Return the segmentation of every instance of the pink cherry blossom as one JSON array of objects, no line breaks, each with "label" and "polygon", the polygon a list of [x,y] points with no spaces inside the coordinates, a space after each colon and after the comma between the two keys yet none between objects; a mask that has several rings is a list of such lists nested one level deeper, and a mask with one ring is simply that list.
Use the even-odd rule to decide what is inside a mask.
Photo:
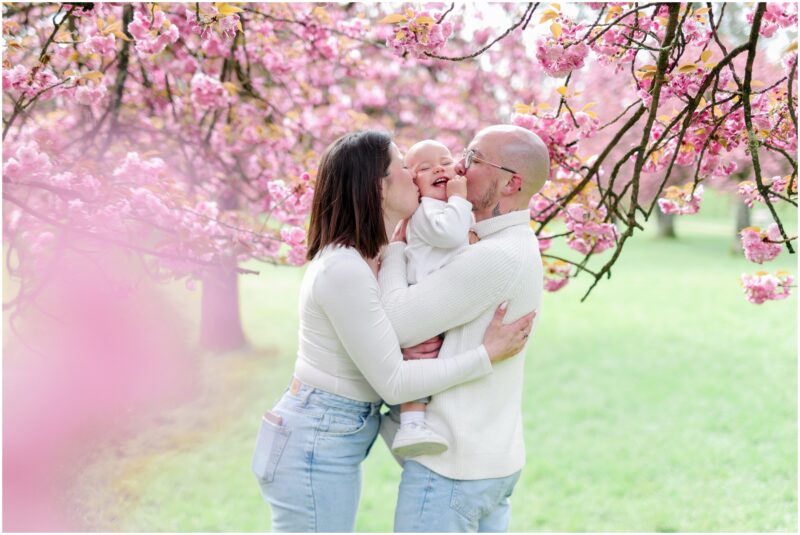
[{"label": "pink cherry blossom", "polygon": [[689,16],[682,25],[682,30],[685,36],[687,43],[691,43],[695,46],[701,47],[706,45],[713,35],[710,27],[704,16]]},{"label": "pink cherry blossom", "polygon": [[542,233],[538,235],[538,240],[539,250],[542,251],[549,249],[552,245],[553,238],[551,234],[543,232],[548,229],[545,227]]},{"label": "pink cherry blossom", "polygon": [[663,197],[658,200],[658,205],[663,214],[669,214],[688,215],[698,213],[703,195],[704,189],[702,184],[695,187],[693,183],[688,183],[682,187],[671,186],[666,189]]},{"label": "pink cherry blossom", "polygon": [[52,169],[52,165],[50,159],[47,154],[41,151],[39,145],[34,141],[30,141],[19,145],[13,153],[15,155],[9,158],[3,165],[3,177],[13,182],[36,178],[42,174],[46,173]]},{"label": "pink cherry blossom", "polygon": [[77,17],[81,17],[85,16],[90,15],[94,12],[96,5],[85,3],[80,4],[64,3],[63,5],[65,9],[69,9],[71,14]]},{"label": "pink cherry blossom", "polygon": [[556,20],[560,27],[560,36],[551,35],[539,39],[536,44],[536,57],[544,71],[548,76],[560,78],[565,76],[574,70],[583,67],[590,48],[583,42],[579,42],[578,38],[582,35],[584,27],[561,15]]},{"label": "pink cherry blossom", "polygon": [[108,57],[113,55],[116,50],[115,44],[116,40],[114,34],[103,35],[98,33],[88,38],[85,44],[86,49],[91,53],[96,53]]},{"label": "pink cherry blossom", "polygon": [[747,227],[740,232],[740,235],[745,256],[749,261],[760,264],[764,262],[773,260],[781,251],[782,247],[781,243],[770,243],[773,242],[782,242],[783,239],[778,226],[776,223],[772,223],[765,231],[761,231],[759,227]]},{"label": "pink cherry blossom", "polygon": [[736,161],[728,160],[728,161],[714,154],[710,154],[705,157],[701,164],[700,171],[700,177],[704,178],[708,177],[713,178],[717,178],[728,177],[738,169],[738,165]]},{"label": "pink cherry blossom", "polygon": [[293,227],[288,228],[281,228],[281,237],[284,242],[285,243],[293,247],[300,245],[304,243],[306,238],[306,232],[303,228]]},{"label": "pink cherry blossom", "polygon": [[[154,184],[167,175],[166,163],[160,158],[151,158],[144,161],[137,152],[128,152],[121,163],[113,172],[114,177],[144,185],[149,184]],[[200,203],[206,205],[210,203]]]},{"label": "pink cherry blossom", "polygon": [[784,55],[781,62],[784,70],[787,76],[792,72],[793,66],[797,64],[798,54],[796,49],[793,51],[789,52]]},{"label": "pink cherry blossom", "polygon": [[230,53],[230,49],[229,45],[224,38],[214,33],[210,33],[204,40],[202,45],[202,49],[205,54],[210,57],[229,57]]},{"label": "pink cherry blossom", "polygon": [[[763,16],[761,26],[759,31],[761,35],[768,38],[773,36],[778,28],[796,27],[798,20],[797,4],[793,2],[789,3],[777,2],[771,2],[766,4],[766,10]],[[747,15],[747,21],[752,24],[753,20],[754,12],[750,11]]]},{"label": "pink cherry blossom", "polygon": [[[790,176],[774,176],[774,177],[762,179],[764,185],[768,190],[768,194],[769,200],[773,203],[777,202],[781,199],[775,194],[787,195],[790,184],[795,192],[797,188],[797,179],[792,180]],[[759,191],[755,181],[748,180],[740,183],[738,187],[738,193],[747,206],[751,209],[755,202],[763,203],[764,199]]]},{"label": "pink cherry blossom", "polygon": [[238,14],[233,14],[219,19],[219,24],[220,30],[225,39],[229,41],[235,38],[238,28],[240,21]]},{"label": "pink cherry blossom", "polygon": [[567,228],[573,232],[567,239],[567,245],[571,248],[583,254],[598,253],[614,247],[619,236],[618,228],[612,223],[600,223],[592,221],[583,223],[568,219],[567,224]]},{"label": "pink cherry blossom", "polygon": [[473,40],[477,45],[482,46],[487,43],[492,32],[491,28],[483,28],[476,31],[473,37]]},{"label": "pink cherry blossom", "polygon": [[75,99],[82,104],[88,105],[97,104],[106,94],[106,87],[101,84],[88,85],[82,85],[77,88],[75,92]]},{"label": "pink cherry blossom", "polygon": [[584,197],[588,204],[573,202],[567,205],[565,218],[567,229],[573,232],[567,238],[567,246],[583,254],[599,253],[615,246],[619,235],[617,227],[612,223],[603,222],[606,212],[605,207],[598,207],[590,200],[596,198],[594,194],[590,193]]},{"label": "pink cherry blossom", "polygon": [[[551,166],[558,168],[560,162],[570,161],[577,151],[575,144],[570,142],[575,134],[571,118],[567,112],[557,117],[554,112],[539,112],[535,110],[530,115],[517,113],[512,116],[511,123],[528,129],[537,134],[543,140],[549,151]],[[588,124],[585,128],[586,132],[591,132],[595,125]]]},{"label": "pink cherry blossom", "polygon": [[540,193],[533,196],[529,205],[532,219],[538,221],[543,221],[559,210],[559,206],[555,199],[550,199]]},{"label": "pink cherry blossom", "polygon": [[3,79],[3,85],[4,89],[19,88],[25,84],[29,76],[29,69],[24,65],[20,64],[8,69],[3,69],[2,73]]},{"label": "pink cherry blossom", "polygon": [[220,81],[207,75],[200,73],[196,73],[193,77],[191,83],[191,95],[192,103],[201,110],[226,107],[231,101],[228,90],[224,87]]},{"label": "pink cherry blossom", "polygon": [[164,13],[160,8],[153,11],[151,21],[151,14],[146,10],[138,9],[134,15],[134,19],[128,26],[129,33],[134,36],[135,44],[137,52],[141,55],[153,55],[162,52],[167,46],[176,42],[180,38],[180,33],[177,26],[173,24],[165,17]]},{"label": "pink cherry blossom", "polygon": [[305,264],[306,260],[307,248],[304,244],[299,244],[291,248],[287,256],[287,261],[290,265],[299,266]]},{"label": "pink cherry blossom", "polygon": [[583,111],[578,111],[574,113],[575,122],[578,124],[578,133],[582,139],[587,139],[592,137],[597,131],[599,123],[596,117],[589,114]]},{"label": "pink cherry blossom", "polygon": [[754,304],[762,304],[766,301],[771,300],[779,300],[787,298],[790,294],[790,290],[794,282],[794,278],[790,275],[784,272],[778,271],[774,275],[766,272],[758,272],[752,275],[743,273],[741,276],[741,282],[746,297],[748,301]]},{"label": "pink cherry blossom", "polygon": [[549,292],[555,292],[561,289],[569,282],[570,278],[571,266],[567,263],[561,260],[555,260],[543,259],[544,275],[544,289]]},{"label": "pink cherry blossom", "polygon": [[[411,18],[407,18],[395,26],[393,33],[386,38],[386,45],[392,49],[395,54],[401,57],[408,53],[418,58],[425,58],[427,53],[436,55],[453,32],[453,24],[447,20],[441,24],[435,22],[441,14],[421,11]],[[433,19],[433,23],[425,21]]]},{"label": "pink cherry blossom", "polygon": [[7,71],[3,68],[3,83],[4,89],[16,89],[25,97],[31,99],[35,97],[43,101],[52,100],[61,94],[64,90],[64,86],[58,84],[62,81],[48,68],[44,68],[39,65],[35,69],[29,69],[23,66],[19,65]]}]

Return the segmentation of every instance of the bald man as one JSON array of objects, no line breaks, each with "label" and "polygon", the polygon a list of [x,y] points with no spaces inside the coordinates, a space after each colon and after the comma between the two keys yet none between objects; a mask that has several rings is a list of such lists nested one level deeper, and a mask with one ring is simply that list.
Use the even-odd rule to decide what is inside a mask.
[{"label": "bald man", "polygon": [[[480,242],[462,248],[449,263],[411,287],[406,283],[405,242],[394,241],[385,249],[379,274],[383,304],[403,347],[416,345],[442,332],[447,332],[437,358],[448,359],[467,349],[481,346],[485,331],[500,303],[508,302],[506,322],[515,320],[540,307],[543,279],[537,238],[530,227],[529,200],[543,185],[549,174],[548,150],[540,138],[526,129],[509,125],[496,125],[481,130],[469,144],[455,170],[465,177]],[[450,449],[438,455],[424,455],[404,461],[394,526],[397,532],[506,532],[510,519],[510,497],[525,461],[522,419],[523,365],[526,348],[518,355],[491,368],[493,373],[433,396],[427,409],[427,424],[450,443]]]}]

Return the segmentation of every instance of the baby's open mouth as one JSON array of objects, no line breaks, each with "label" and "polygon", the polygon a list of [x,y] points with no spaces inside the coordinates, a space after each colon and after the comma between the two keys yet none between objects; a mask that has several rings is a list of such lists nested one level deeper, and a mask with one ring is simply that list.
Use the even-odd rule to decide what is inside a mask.
[{"label": "baby's open mouth", "polygon": [[435,186],[446,185],[449,179],[448,177],[442,177],[434,181],[432,185]]}]

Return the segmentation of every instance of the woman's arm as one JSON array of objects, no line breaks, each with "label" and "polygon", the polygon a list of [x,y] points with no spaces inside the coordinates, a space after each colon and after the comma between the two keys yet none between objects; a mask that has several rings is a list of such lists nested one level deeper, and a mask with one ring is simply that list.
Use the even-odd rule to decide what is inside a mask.
[{"label": "woman's arm", "polygon": [[491,373],[492,367],[486,348],[482,345],[453,358],[404,361],[397,337],[381,304],[378,285],[366,263],[359,258],[342,256],[324,268],[317,276],[314,283],[314,297],[327,315],[346,351],[369,383],[387,403],[396,404],[438,393],[459,384],[477,379]]},{"label": "woman's arm", "polygon": [[382,303],[400,342],[403,347],[411,346],[438,334],[473,320],[490,307],[497,307],[503,298],[504,291],[523,264],[489,242],[483,241],[464,248],[445,266],[431,273],[417,284],[409,286],[406,277],[405,243],[393,242],[388,245],[384,253],[379,274]]}]

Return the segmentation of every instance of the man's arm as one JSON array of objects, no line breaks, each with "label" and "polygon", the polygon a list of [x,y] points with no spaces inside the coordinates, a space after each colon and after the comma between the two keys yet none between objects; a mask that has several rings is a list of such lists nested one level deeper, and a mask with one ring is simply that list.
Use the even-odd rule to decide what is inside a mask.
[{"label": "man's arm", "polygon": [[405,275],[405,243],[393,241],[385,250],[379,274],[382,303],[402,346],[411,346],[476,318],[483,312],[500,304],[504,291],[514,278],[521,267],[521,262],[487,241],[483,241],[462,250],[446,265],[427,276],[417,284],[409,287]]}]

